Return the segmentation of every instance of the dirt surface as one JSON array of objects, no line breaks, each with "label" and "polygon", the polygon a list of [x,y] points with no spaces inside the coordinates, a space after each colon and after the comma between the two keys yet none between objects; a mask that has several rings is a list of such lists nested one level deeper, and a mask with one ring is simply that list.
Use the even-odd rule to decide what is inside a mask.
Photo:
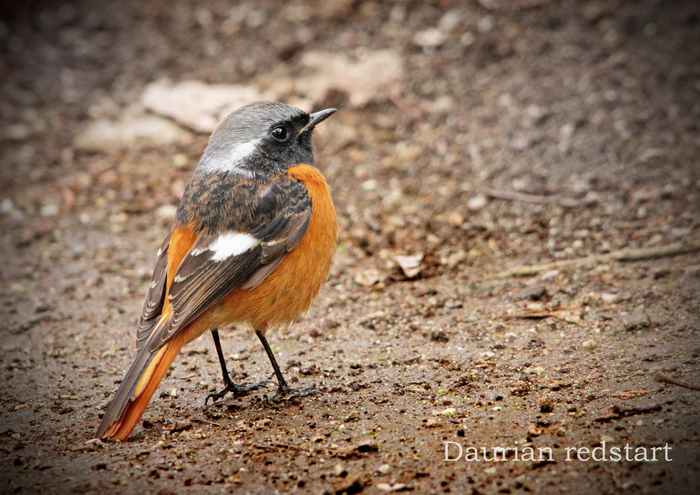
[{"label": "dirt surface", "polygon": [[[1,201],[0,398],[0,493],[385,493],[391,490],[419,493],[700,493],[700,392],[654,381],[654,372],[700,383],[700,261],[697,251],[648,259],[578,265],[519,278],[488,278],[504,270],[630,249],[700,243],[700,10],[696,2],[450,1],[280,3],[271,1],[243,4],[247,17],[236,25],[229,2],[124,2],[26,3],[19,9],[4,5],[0,36]],[[270,86],[276,79],[298,75],[298,58],[310,48],[350,54],[367,49],[388,49],[400,55],[406,72],[390,100],[350,109],[342,92],[331,93],[323,103],[341,110],[315,133],[317,163],[331,184],[341,226],[340,241],[329,282],[309,312],[286,332],[272,335],[270,341],[294,386],[317,384],[319,395],[270,406],[263,390],[205,406],[204,397],[223,383],[209,334],[183,349],[130,440],[122,444],[89,442],[133,355],[135,327],[157,249],[171,224],[162,205],[175,205],[208,139],[192,132],[190,144],[94,153],[75,150],[72,138],[94,117],[115,118],[138,98],[147,83],[161,78]],[[222,332],[230,369],[248,381],[268,377],[271,370],[261,347],[249,329]],[[423,254],[418,276],[408,280],[394,257]],[[630,447],[632,460],[612,461],[613,446]],[[584,451],[604,445],[607,460],[590,460]],[[552,458],[527,457],[528,449],[552,448]],[[492,461],[496,447],[509,448],[505,462]],[[478,448],[479,460],[465,461],[470,446]],[[438,26],[444,36],[433,45],[428,42]]]}]

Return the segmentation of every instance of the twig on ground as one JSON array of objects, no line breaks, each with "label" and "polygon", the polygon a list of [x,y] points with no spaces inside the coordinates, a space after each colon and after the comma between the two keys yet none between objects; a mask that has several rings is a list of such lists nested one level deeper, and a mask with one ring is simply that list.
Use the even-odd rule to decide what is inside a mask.
[{"label": "twig on ground", "polygon": [[634,390],[620,391],[613,394],[613,396],[618,397],[629,398],[634,397],[638,395],[643,395],[652,392],[652,390],[650,389],[646,389],[644,390]]},{"label": "twig on ground", "polygon": [[193,421],[205,424],[207,424],[219,427],[221,426],[220,424],[210,421],[200,418],[192,418]]},{"label": "twig on ground", "polygon": [[654,378],[657,382],[664,383],[674,385],[692,390],[700,391],[700,385],[694,384],[681,379],[670,376],[658,371],[654,374]]},{"label": "twig on ground", "polygon": [[646,414],[659,411],[663,408],[659,403],[647,406],[637,406],[615,405],[611,406],[611,412],[600,415],[593,421],[598,422],[608,422],[615,419],[642,414]]},{"label": "twig on ground", "polygon": [[580,313],[581,313],[580,309],[569,307],[565,307],[550,311],[533,311],[525,313],[509,314],[502,314],[495,317],[508,320],[511,319],[542,319],[550,317],[555,317],[571,323],[577,323],[581,321]]},{"label": "twig on ground", "polygon": [[538,204],[546,204],[555,203],[567,207],[574,207],[579,206],[584,203],[583,201],[570,198],[564,198],[556,196],[551,196],[537,195],[512,191],[508,191],[492,189],[485,189],[483,193],[494,198]]},{"label": "twig on ground", "polygon": [[486,276],[485,280],[515,277],[518,276],[532,276],[540,273],[559,269],[582,266],[588,266],[616,261],[634,261],[671,256],[700,251],[700,243],[690,243],[678,242],[666,245],[644,248],[636,248],[624,249],[604,254],[593,255],[581,258],[560,261],[538,265],[528,265],[515,268],[514,269]]}]

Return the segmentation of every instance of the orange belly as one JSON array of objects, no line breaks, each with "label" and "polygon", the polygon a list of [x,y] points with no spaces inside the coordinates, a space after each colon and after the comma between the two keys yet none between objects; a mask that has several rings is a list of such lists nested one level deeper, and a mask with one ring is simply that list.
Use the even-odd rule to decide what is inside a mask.
[{"label": "orange belly", "polygon": [[312,201],[312,213],[308,229],[302,240],[266,278],[254,288],[235,290],[207,312],[192,323],[187,332],[187,342],[193,340],[209,329],[220,327],[235,323],[246,323],[251,325],[254,329],[264,331],[268,328],[274,328],[287,325],[306,312],[327,279],[337,242],[338,224],[329,188],[323,177],[317,169],[305,164],[288,169],[288,174],[300,180],[307,188]]}]

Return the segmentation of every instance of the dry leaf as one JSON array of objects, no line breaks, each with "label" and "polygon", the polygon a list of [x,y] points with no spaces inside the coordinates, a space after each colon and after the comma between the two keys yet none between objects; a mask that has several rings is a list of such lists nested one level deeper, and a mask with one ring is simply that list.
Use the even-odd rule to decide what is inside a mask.
[{"label": "dry leaf", "polygon": [[365,287],[370,287],[376,284],[381,281],[383,277],[380,271],[376,269],[372,268],[372,269],[365,270],[356,274],[354,280],[356,283]]},{"label": "dry leaf", "polygon": [[401,268],[406,277],[410,278],[414,278],[419,274],[422,269],[420,266],[420,263],[423,259],[423,254],[416,254],[418,255],[406,256],[395,256],[394,259],[398,264]]}]

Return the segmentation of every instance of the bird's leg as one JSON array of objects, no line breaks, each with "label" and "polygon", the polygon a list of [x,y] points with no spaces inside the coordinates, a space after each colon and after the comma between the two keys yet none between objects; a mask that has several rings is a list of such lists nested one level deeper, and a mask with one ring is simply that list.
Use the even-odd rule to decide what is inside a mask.
[{"label": "bird's leg", "polygon": [[236,396],[241,396],[245,395],[249,392],[263,387],[269,383],[274,383],[269,380],[265,380],[250,384],[237,384],[233,382],[228,372],[220,341],[218,329],[212,329],[211,331],[218,357],[220,362],[225,388],[216,393],[209,394],[205,400],[205,406],[208,401],[211,398],[213,402],[223,398],[228,392],[232,392]]},{"label": "bird's leg", "polygon": [[255,332],[262,344],[273,367],[273,369],[278,381],[278,389],[274,395],[269,400],[272,402],[276,402],[288,395],[291,395],[299,397],[311,395],[317,392],[314,385],[299,389],[294,389],[288,386],[277,363],[272,350],[262,330],[256,330]]}]

